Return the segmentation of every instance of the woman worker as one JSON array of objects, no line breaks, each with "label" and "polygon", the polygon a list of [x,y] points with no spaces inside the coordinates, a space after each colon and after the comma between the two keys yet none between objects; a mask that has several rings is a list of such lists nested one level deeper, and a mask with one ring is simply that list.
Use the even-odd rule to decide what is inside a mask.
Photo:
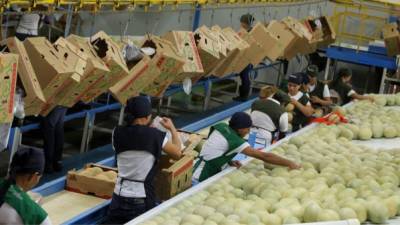
[{"label": "woman worker", "polygon": [[308,94],[309,94],[311,102],[313,107],[322,108],[320,107],[328,106],[332,104],[331,97],[328,85],[322,82],[317,79],[318,75],[318,67],[315,65],[309,65],[306,72],[307,77],[306,88]]},{"label": "woman worker", "polygon": [[265,162],[277,165],[285,166],[291,169],[297,169],[301,167],[298,164],[278,156],[272,153],[267,153],[254,149],[243,139],[249,132],[252,125],[251,117],[247,113],[241,112],[237,112],[230,118],[229,125],[225,123],[220,123],[211,127],[210,133],[208,139],[204,144],[198,160],[194,166],[194,178],[201,182],[223,170],[227,165],[231,165],[237,167],[241,166],[240,162],[231,160],[239,153],[242,153],[248,156],[259,159]]},{"label": "woman worker", "polygon": [[340,99],[340,101],[339,105],[343,105],[348,103],[352,100],[367,100],[374,101],[373,97],[371,96],[367,96],[361,95],[357,93],[352,88],[350,84],[350,83],[352,76],[352,71],[349,69],[345,68],[341,68],[339,71],[338,76],[329,84],[329,88],[332,89],[337,92],[338,95]]},{"label": "woman worker", "polygon": [[151,118],[151,104],[147,97],[139,96],[128,100],[126,108],[133,120],[126,126],[119,126],[114,129],[112,137],[112,143],[113,147],[116,152],[118,171],[118,177],[109,209],[107,219],[102,223],[107,224],[123,224],[131,220],[150,209],[156,205],[155,194],[153,183],[156,171],[156,167],[163,151],[174,159],[179,159],[181,156],[181,143],[177,131],[172,122],[169,118],[162,118],[161,125],[171,132],[171,141],[166,137],[166,133],[150,126]]},{"label": "woman worker", "polygon": [[288,94],[291,99],[291,103],[294,107],[293,114],[292,127],[292,131],[296,131],[303,127],[307,125],[314,111],[309,100],[308,96],[300,90],[303,80],[304,74],[300,73],[296,73],[289,76],[288,83]]},{"label": "woman worker", "polygon": [[256,141],[259,143],[271,144],[274,138],[276,133],[279,132],[279,139],[283,138],[288,130],[288,113],[286,113],[280,102],[275,98],[275,94],[278,92],[278,88],[274,86],[266,86],[261,89],[259,95],[259,100],[254,101],[251,107],[251,117],[253,124],[253,131],[257,132]]},{"label": "woman worker", "polygon": [[9,176],[5,179],[0,179],[0,224],[11,224],[15,225],[24,224],[30,224],[51,225],[51,222],[46,212],[42,209],[43,208],[30,198],[26,192],[32,189],[39,181],[43,173],[45,164],[44,159],[44,155],[42,151],[30,148],[20,148],[14,155],[11,162]]}]

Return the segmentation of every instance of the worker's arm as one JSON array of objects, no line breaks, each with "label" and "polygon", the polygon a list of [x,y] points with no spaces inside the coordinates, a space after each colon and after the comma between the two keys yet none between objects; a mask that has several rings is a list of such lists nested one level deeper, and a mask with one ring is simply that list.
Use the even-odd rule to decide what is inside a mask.
[{"label": "worker's arm", "polygon": [[273,153],[268,153],[253,149],[254,148],[248,147],[242,151],[242,153],[250,157],[251,157],[264,161],[264,162],[276,165],[284,166],[289,168],[292,169],[297,169],[301,168],[301,166],[291,161],[277,155]]},{"label": "worker's arm", "polygon": [[322,99],[316,96],[311,96],[311,99],[310,97],[311,102],[315,104],[319,104],[323,106],[327,106],[332,104],[332,101],[330,97],[325,97]]},{"label": "worker's arm", "polygon": [[182,154],[181,145],[181,141],[179,137],[179,135],[171,119],[163,117],[161,121],[160,122],[162,126],[163,126],[171,132],[172,140],[167,142],[163,148],[164,152],[171,156],[173,159],[177,159],[181,158]]},{"label": "worker's arm", "polygon": [[312,104],[308,104],[304,105],[299,102],[296,100],[292,98],[291,101],[292,104],[297,108],[307,117],[311,117],[314,112],[314,110],[311,105]]},{"label": "worker's arm", "polygon": [[372,102],[374,102],[374,98],[371,96],[367,96],[358,94],[358,93],[355,92],[351,94],[350,97],[354,100],[368,100]]}]

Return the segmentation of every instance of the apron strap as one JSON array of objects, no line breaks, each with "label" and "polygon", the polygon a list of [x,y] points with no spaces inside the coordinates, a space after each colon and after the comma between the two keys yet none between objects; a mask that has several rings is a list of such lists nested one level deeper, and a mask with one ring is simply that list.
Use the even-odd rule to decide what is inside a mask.
[{"label": "apron strap", "polygon": [[8,180],[6,180],[4,185],[0,189],[0,207],[4,204],[6,195],[8,191],[12,184],[12,181]]}]

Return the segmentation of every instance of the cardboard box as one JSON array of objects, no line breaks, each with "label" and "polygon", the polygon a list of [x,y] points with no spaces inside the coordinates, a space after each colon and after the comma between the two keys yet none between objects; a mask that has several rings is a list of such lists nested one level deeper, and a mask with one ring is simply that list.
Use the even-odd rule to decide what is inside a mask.
[{"label": "cardboard box", "polygon": [[226,48],[226,55],[220,60],[216,66],[210,73],[210,75],[213,75],[219,77],[223,77],[223,76],[231,74],[234,70],[234,65],[233,67],[232,61],[239,55],[240,51],[240,50],[237,45],[234,45],[222,30],[219,26],[216,25],[212,27],[212,31],[216,32],[223,49],[224,51]]},{"label": "cardboard box", "polygon": [[304,54],[308,54],[315,51],[317,46],[313,44],[313,36],[311,32],[307,29],[304,24],[297,20],[291,17],[287,17],[282,20],[282,21],[293,33],[297,35],[298,38],[297,38],[295,43],[291,48],[286,51],[284,57],[288,59],[292,58],[297,54],[299,53]]},{"label": "cardboard box", "polygon": [[310,17],[303,21],[303,23],[307,29],[312,35],[312,41],[310,41],[310,45],[315,49],[311,52],[313,52],[317,49],[318,45],[318,43],[322,42],[324,36],[322,28],[322,24],[318,18],[314,18]]},{"label": "cardboard box", "polygon": [[383,36],[385,43],[387,51],[388,56],[394,56],[400,54],[400,34],[398,30],[398,27],[396,23],[389,23],[391,24],[386,24],[383,28]]},{"label": "cardboard box", "polygon": [[166,90],[175,79],[177,74],[181,71],[183,66],[186,60],[180,56],[177,50],[172,43],[167,40],[161,38],[156,36],[148,36],[148,38],[143,42],[142,47],[149,47],[154,48],[156,53],[150,58],[152,58],[151,62],[152,66],[158,67],[161,72],[159,76],[155,79],[151,85],[143,90],[143,93],[147,94],[151,96],[158,97],[162,96]]},{"label": "cardboard box", "polygon": [[131,69],[128,76],[122,79],[109,89],[111,93],[121,104],[125,105],[128,99],[135,96],[138,96],[142,91],[144,89],[153,83],[154,80],[161,74],[161,70],[156,66],[152,65],[150,57],[144,55],[144,58]]},{"label": "cardboard box", "polygon": [[108,86],[106,80],[109,75],[110,70],[105,63],[97,54],[95,50],[88,39],[75,35],[70,35],[66,38],[69,42],[79,48],[82,52],[86,54],[88,58],[86,67],[84,77],[80,84],[77,88],[81,91],[80,95],[75,98],[74,102],[81,100],[81,99],[86,102],[90,102],[103,93],[102,91],[106,90]]},{"label": "cardboard box", "polygon": [[63,90],[54,96],[54,103],[67,107],[71,107],[77,102],[75,97],[79,96],[82,90],[80,88],[81,83],[85,77],[85,71],[87,67],[87,62],[88,56],[84,53],[78,48],[74,45],[70,43],[64,38],[60,38],[54,43],[54,47],[57,48],[60,54],[66,56],[70,56],[65,58],[65,61],[69,68],[69,69],[73,71],[80,76],[80,81],[77,83],[70,81],[66,84],[64,86]]},{"label": "cardboard box", "polygon": [[22,42],[15,38],[16,37],[12,37],[5,40],[4,43],[7,47],[10,52],[14,53],[19,55],[18,64],[18,75],[22,82],[25,92],[26,96],[24,98],[24,107],[25,115],[37,115],[40,113],[40,109],[35,111],[33,106],[42,105],[46,101],[39,83],[35,72],[32,66],[25,48]]},{"label": "cardboard box", "polygon": [[193,167],[193,163],[194,159],[193,156],[186,155],[177,161],[173,161],[169,156],[163,155],[160,160],[159,163],[160,170],[155,177],[154,186],[160,188],[155,188],[156,194],[159,199],[163,201],[173,197],[178,194],[191,187],[192,183]]},{"label": "cardboard box", "polygon": [[181,57],[185,59],[185,63],[182,68],[182,72],[179,73],[174,82],[182,82],[186,78],[191,78],[196,77],[204,73],[201,59],[198,52],[193,32],[183,31],[170,31],[163,36],[164,39],[168,40],[175,46],[179,53],[180,53]]},{"label": "cardboard box", "polygon": [[18,60],[19,56],[15,54],[11,54],[7,53],[7,54],[0,53],[0,123],[11,123],[13,119],[14,102],[15,88],[16,90],[17,72]]},{"label": "cardboard box", "polygon": [[244,69],[251,63],[253,56],[252,54],[247,54],[250,53],[246,51],[248,51],[250,47],[249,43],[242,39],[237,32],[230,27],[225,27],[222,31],[225,35],[231,42],[233,44],[239,49],[239,53],[231,62],[232,73],[239,73]]},{"label": "cardboard box", "polygon": [[53,46],[46,38],[42,37],[37,37],[33,38],[29,38],[24,41],[24,45],[26,49],[33,68],[37,76],[39,83],[42,88],[43,92],[45,98],[48,99],[56,94],[63,89],[63,87],[69,82],[65,82],[68,80],[72,82],[79,83],[80,79],[80,75],[75,73],[75,72],[71,67],[67,65],[66,58],[71,57],[68,55],[61,55],[58,49]]},{"label": "cardboard box", "polygon": [[[221,57],[220,58],[221,50],[221,45],[219,42],[218,38],[208,27],[204,26],[202,26],[195,31],[195,38],[197,47],[202,63],[204,72],[202,76],[207,75],[211,72],[213,68],[217,65]],[[201,78],[199,77],[198,76],[197,80]]]},{"label": "cardboard box", "polygon": [[264,52],[265,56],[271,61],[276,61],[279,57],[283,56],[284,50],[285,45],[279,40],[277,36],[267,30],[267,29],[263,24],[259,23],[257,23],[249,33],[254,39],[256,41],[260,44],[260,46]]},{"label": "cardboard box", "polygon": [[290,28],[286,26],[283,22],[277,21],[270,21],[266,29],[278,39],[280,45],[283,47],[284,51],[283,57],[287,59],[291,59],[292,58],[298,53],[296,49],[295,45],[299,38],[296,34],[292,32]]},{"label": "cardboard box", "polygon": [[332,23],[328,17],[322,16],[324,17],[320,17],[319,19],[322,25],[323,38],[322,38],[323,40],[318,43],[316,47],[321,48],[329,46],[331,44],[335,43],[336,39],[336,33]]},{"label": "cardboard box", "polygon": [[[110,199],[113,194],[115,185],[115,181],[113,182],[109,180],[104,180],[93,177],[80,174],[83,171],[77,171],[74,169],[69,171],[67,175],[66,190],[84,194],[94,195],[95,196],[106,199]],[[101,165],[95,164],[87,164],[84,168],[95,167],[99,167],[104,171],[108,171],[112,170],[113,171],[118,172],[116,168],[109,167]]]},{"label": "cardboard box", "polygon": [[[119,47],[104,31],[101,31],[91,37],[91,43],[97,54],[106,64],[110,71],[108,75],[106,80],[100,84],[100,90],[92,90],[97,93],[99,92],[102,93],[106,92],[109,88],[128,75],[129,71],[126,65],[125,60]],[[84,102],[88,102],[88,99],[81,98]]]}]

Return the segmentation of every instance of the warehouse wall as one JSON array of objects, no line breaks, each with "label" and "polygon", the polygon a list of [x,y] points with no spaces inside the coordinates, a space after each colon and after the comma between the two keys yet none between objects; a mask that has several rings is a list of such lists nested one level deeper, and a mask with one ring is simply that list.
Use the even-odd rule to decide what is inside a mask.
[{"label": "warehouse wall", "polygon": [[[143,35],[149,32],[157,34],[162,34],[172,29],[179,30],[192,30],[194,11],[193,7],[188,6],[179,8],[184,10],[171,11],[151,12],[144,13],[139,10],[130,13],[126,12],[113,13],[105,12],[99,13],[94,16],[89,13],[80,13],[83,20],[79,34],[85,36],[90,36],[90,34],[102,30],[110,34],[116,35],[120,35],[126,24],[130,23],[126,33],[128,35]],[[231,26],[238,30],[239,26],[239,20],[240,16],[246,13],[252,13],[258,21],[267,21],[273,19],[280,19],[289,15],[296,18],[303,18],[313,12],[318,15],[322,14],[324,15],[332,13],[327,9],[331,9],[331,3],[327,3],[314,4],[301,6],[261,7],[259,6],[251,8],[240,7],[215,9],[215,10],[204,8],[201,13],[200,25],[212,25],[217,24],[221,26]],[[153,8],[152,11],[158,8]]]}]

